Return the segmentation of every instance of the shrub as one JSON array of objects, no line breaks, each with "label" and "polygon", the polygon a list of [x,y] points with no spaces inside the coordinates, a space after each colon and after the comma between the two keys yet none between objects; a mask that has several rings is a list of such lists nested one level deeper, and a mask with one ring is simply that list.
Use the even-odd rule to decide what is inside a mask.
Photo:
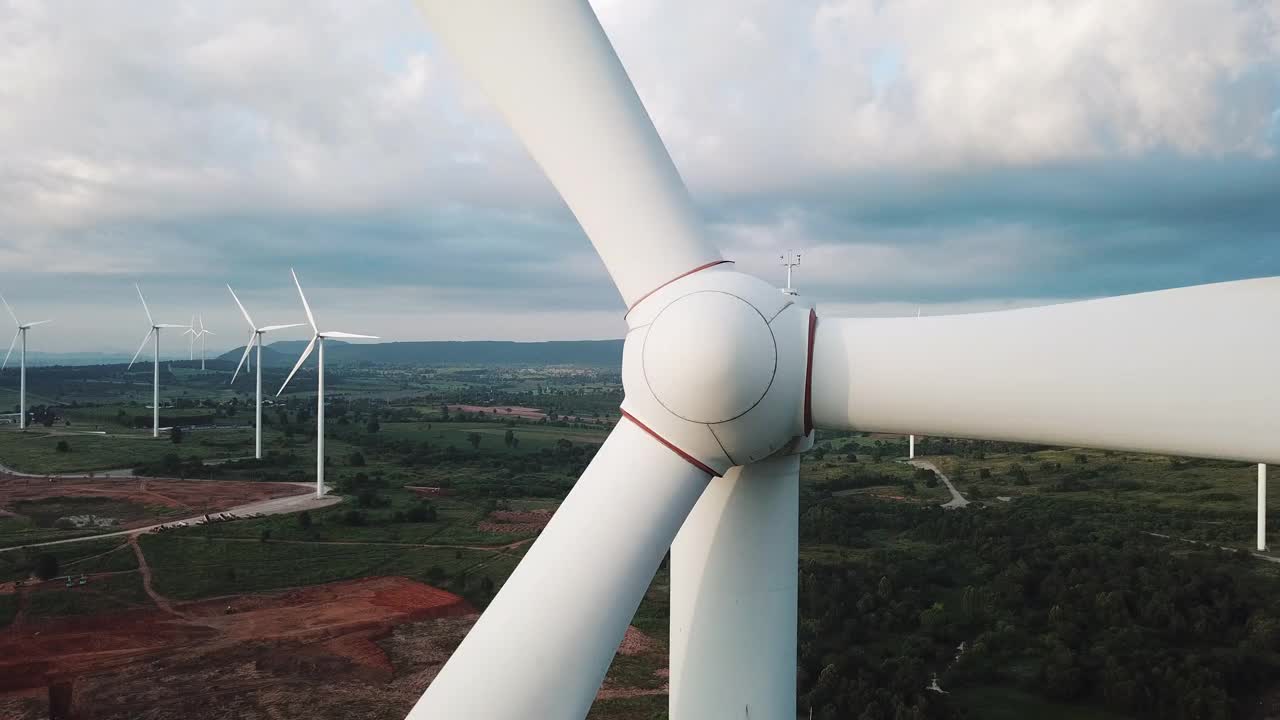
[{"label": "shrub", "polygon": [[43,580],[48,580],[58,576],[60,568],[59,562],[57,557],[48,553],[40,555],[37,559],[34,572],[36,576]]},{"label": "shrub", "polygon": [[60,440],[57,444],[55,448],[57,453],[65,453],[70,452],[71,449],[69,443],[65,440]]}]

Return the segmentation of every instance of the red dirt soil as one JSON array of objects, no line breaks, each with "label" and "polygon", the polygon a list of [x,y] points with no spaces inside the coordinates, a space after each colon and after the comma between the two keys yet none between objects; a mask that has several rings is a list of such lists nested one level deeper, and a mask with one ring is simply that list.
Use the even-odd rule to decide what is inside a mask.
[{"label": "red dirt soil", "polygon": [[376,676],[384,676],[390,666],[385,654],[370,639],[388,634],[396,624],[426,619],[475,613],[461,597],[400,577],[382,577],[340,582],[270,594],[226,597],[172,605],[179,618],[157,609],[104,613],[91,616],[35,620],[0,631],[0,694],[46,686],[52,681],[72,678],[183,651],[201,652],[250,645],[259,646],[304,645],[288,655],[337,657]]},{"label": "red dirt soil", "polygon": [[[302,494],[307,491],[295,484],[273,482],[176,480],[144,478],[89,479],[77,478],[24,478],[0,477],[0,508],[11,509],[14,502],[61,497],[104,497],[126,501],[146,506],[162,506],[194,514],[217,512],[258,501]],[[153,524],[154,520],[149,518],[120,524],[122,529]]]},{"label": "red dirt soil", "polygon": [[494,511],[489,514],[487,519],[478,523],[477,527],[480,531],[507,534],[516,534],[534,532],[538,532],[548,524],[553,514],[553,510],[533,510],[529,511]]}]

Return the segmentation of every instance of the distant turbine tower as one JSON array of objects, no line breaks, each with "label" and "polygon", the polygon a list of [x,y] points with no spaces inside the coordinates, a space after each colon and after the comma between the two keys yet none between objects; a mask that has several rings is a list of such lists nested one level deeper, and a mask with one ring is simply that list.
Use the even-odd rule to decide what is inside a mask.
[{"label": "distant turbine tower", "polygon": [[257,327],[245,308],[229,285],[228,289],[251,329],[251,334],[246,344],[245,351],[230,382],[234,383],[242,366],[251,358],[250,352],[256,343],[258,358],[256,381],[255,438],[255,457],[260,460],[262,456],[262,365],[261,361],[262,343],[262,337],[266,332],[302,326],[304,323],[265,326],[261,328]]},{"label": "distant turbine tower", "polygon": [[[312,352],[318,344],[317,437],[317,476],[316,497],[322,497],[324,493],[323,479],[324,469],[324,339],[329,338],[346,338],[377,339],[377,336],[364,335],[335,331],[319,331],[295,272],[291,268],[291,273],[300,296],[309,323],[313,330],[313,336],[289,375],[277,393],[279,395]],[[259,359],[259,370],[261,367],[261,359]]]},{"label": "distant turbine tower", "polygon": [[198,316],[200,329],[198,335],[201,342],[201,370],[205,371],[206,351],[206,335],[217,335],[213,331],[209,330],[204,326],[202,315]]},{"label": "distant turbine tower", "polygon": [[3,364],[0,369],[7,367],[7,363],[16,342],[21,336],[20,365],[20,429],[27,429],[27,418],[25,398],[26,388],[26,368],[25,361],[27,342],[27,331],[32,327],[50,322],[50,320],[42,320],[24,324],[20,322],[12,309],[1,295],[0,299],[4,304],[6,309],[15,322],[16,330]]},{"label": "distant turbine tower", "polygon": [[794,268],[799,267],[800,263],[800,254],[788,250],[786,254],[780,255],[781,265],[787,268],[787,275],[786,286],[783,290],[783,293],[789,295],[796,295],[797,291],[792,287],[792,273]]},{"label": "distant turbine tower", "polygon": [[160,329],[165,328],[190,328],[177,324],[155,323],[139,287],[135,282],[135,287],[137,291],[150,325],[150,329],[144,338],[128,367],[131,368],[149,340],[154,336],[153,353],[153,437],[159,437],[159,347]]},{"label": "distant turbine tower", "polygon": [[[909,459],[914,459],[915,455],[915,437],[912,433],[909,437]],[[917,309],[917,319],[921,318],[921,311],[919,307]]]}]

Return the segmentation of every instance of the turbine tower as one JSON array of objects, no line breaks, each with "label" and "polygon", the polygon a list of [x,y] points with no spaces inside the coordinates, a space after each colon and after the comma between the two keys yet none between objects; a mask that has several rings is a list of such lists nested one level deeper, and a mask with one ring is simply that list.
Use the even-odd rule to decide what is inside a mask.
[{"label": "turbine tower", "polygon": [[20,387],[19,391],[20,399],[19,405],[20,423],[20,429],[25,430],[27,426],[26,399],[26,366],[27,332],[31,327],[52,322],[48,320],[44,320],[27,323],[22,323],[4,298],[0,295],[0,299],[4,304],[6,309],[15,323],[16,331],[4,361],[0,368],[5,368],[16,343],[21,337],[20,360]]},{"label": "turbine tower", "polygon": [[[909,438],[909,459],[915,459],[915,435],[910,433]],[[919,307],[917,309],[917,315],[916,317],[918,320],[921,316],[921,311]]]},{"label": "turbine tower", "polygon": [[1257,495],[1258,499],[1257,516],[1257,551],[1264,551],[1268,549],[1266,542],[1266,528],[1267,524],[1266,513],[1267,489],[1267,466],[1264,462],[1257,465],[1258,475],[1258,484]]},{"label": "turbine tower", "polygon": [[287,324],[258,327],[254,322],[232,288],[227,285],[229,291],[250,327],[251,333],[246,343],[245,350],[230,383],[234,383],[241,368],[250,357],[250,352],[256,345],[258,357],[255,396],[255,458],[262,459],[262,368],[261,360],[262,344],[262,336],[268,332],[302,326],[302,323]]},{"label": "turbine tower", "polygon": [[159,366],[160,330],[166,328],[191,328],[177,324],[156,323],[151,314],[139,286],[135,283],[135,287],[147,317],[150,326],[148,331],[128,367],[131,369],[149,340],[154,339],[153,346],[153,437],[159,437]]},{"label": "turbine tower", "polygon": [[[309,323],[313,331],[313,336],[290,373],[277,393],[277,398],[312,352],[318,347],[317,386],[317,444],[316,497],[322,497],[324,493],[324,366],[324,339],[332,338],[377,339],[377,336],[350,333],[338,331],[319,331],[315,319],[303,292],[296,273],[290,269]],[[261,358],[259,358],[259,373],[261,370]]]},{"label": "turbine tower", "polygon": [[1280,307],[1280,278],[1247,280],[1020,310],[932,318],[925,338],[914,319],[820,317],[809,302],[734,269],[718,250],[587,0],[419,0],[438,41],[483,90],[557,189],[593,244],[627,307],[621,418],[552,519],[410,713],[409,718],[574,719],[585,717],[628,626],[667,550],[671,551],[670,718],[677,720],[795,717],[799,454],[812,446],[814,429],[945,436],[1276,462],[1280,449],[1269,428],[1280,426],[1280,405],[1257,401],[1257,388],[1275,386],[1272,358],[1280,354],[1280,326],[1263,322],[1263,308]]}]

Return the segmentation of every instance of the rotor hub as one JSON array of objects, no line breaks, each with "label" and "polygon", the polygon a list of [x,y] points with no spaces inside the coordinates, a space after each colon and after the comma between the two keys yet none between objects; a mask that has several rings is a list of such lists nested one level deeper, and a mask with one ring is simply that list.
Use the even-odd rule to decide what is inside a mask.
[{"label": "rotor hub", "polygon": [[627,315],[631,328],[624,346],[623,381],[626,394],[622,409],[630,417],[694,463],[717,475],[731,467],[755,462],[780,451],[800,447],[808,433],[804,420],[805,382],[810,308],[795,296],[783,294],[757,278],[730,270],[706,270],[679,279],[655,291]]},{"label": "rotor hub", "polygon": [[767,321],[757,309],[737,296],[725,292],[708,290],[685,295],[667,305],[653,321],[644,339],[643,356],[643,376],[658,402],[675,416],[692,422],[710,424],[727,422],[746,413],[762,399],[772,383],[777,367],[777,347]]}]

